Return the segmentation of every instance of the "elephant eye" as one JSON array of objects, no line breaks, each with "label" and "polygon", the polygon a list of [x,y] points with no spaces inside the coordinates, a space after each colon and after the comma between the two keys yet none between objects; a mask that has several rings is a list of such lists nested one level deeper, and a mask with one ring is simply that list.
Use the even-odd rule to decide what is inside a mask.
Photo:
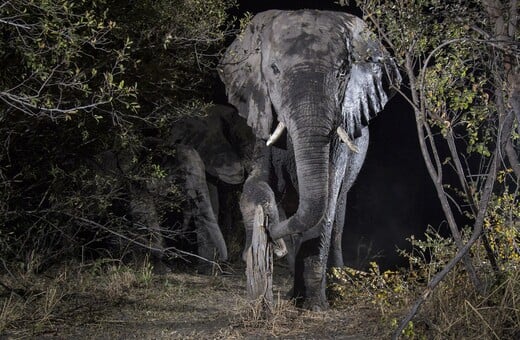
[{"label": "elephant eye", "polygon": [[274,62],[272,65],[271,63],[271,67],[274,73],[275,74],[279,74],[280,72],[280,71]]}]

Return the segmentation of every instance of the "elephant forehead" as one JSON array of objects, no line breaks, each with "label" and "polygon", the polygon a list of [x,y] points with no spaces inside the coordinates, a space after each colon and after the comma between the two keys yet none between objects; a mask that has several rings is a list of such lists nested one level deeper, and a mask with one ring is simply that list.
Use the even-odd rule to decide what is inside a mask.
[{"label": "elephant forehead", "polygon": [[344,29],[345,25],[348,25],[349,17],[334,15],[325,11],[304,10],[304,11],[285,12],[281,15],[275,18],[273,25],[271,41],[273,53],[278,53],[285,57],[291,57],[297,60],[299,58],[305,59],[310,57],[323,58],[337,58],[337,53],[341,53],[345,51],[345,38],[340,34]]}]

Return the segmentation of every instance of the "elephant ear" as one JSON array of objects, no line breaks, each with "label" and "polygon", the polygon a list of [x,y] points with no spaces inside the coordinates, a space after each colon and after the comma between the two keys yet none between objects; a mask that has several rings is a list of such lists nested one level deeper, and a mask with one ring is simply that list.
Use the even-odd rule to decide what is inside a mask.
[{"label": "elephant ear", "polygon": [[384,47],[361,19],[349,15],[345,21],[347,35],[346,46],[348,52],[350,71],[343,98],[342,109],[345,129],[352,140],[360,136],[362,128],[368,125],[369,120],[375,117],[384,107],[393,94],[389,86],[399,87],[401,79],[396,63]]},{"label": "elephant ear", "polygon": [[256,15],[247,26],[244,31],[240,34],[228,48],[219,66],[220,76],[225,85],[229,102],[236,107],[240,115],[246,119],[249,126],[251,126],[257,137],[265,139],[269,138],[273,121],[271,102],[269,98],[267,85],[261,70],[262,60],[262,36],[266,28],[266,23],[273,19],[280,11],[270,10]]}]

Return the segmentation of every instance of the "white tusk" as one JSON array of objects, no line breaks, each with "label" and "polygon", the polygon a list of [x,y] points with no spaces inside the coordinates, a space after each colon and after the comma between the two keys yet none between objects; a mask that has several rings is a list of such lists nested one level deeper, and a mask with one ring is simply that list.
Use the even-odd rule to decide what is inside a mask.
[{"label": "white tusk", "polygon": [[359,153],[359,149],[358,148],[351,140],[346,132],[343,127],[339,126],[337,129],[337,133],[342,141],[347,145],[350,150],[356,153]]},{"label": "white tusk", "polygon": [[271,135],[266,143],[267,146],[269,146],[276,142],[280,137],[284,131],[285,129],[285,125],[283,122],[279,122],[279,123],[272,135]]}]

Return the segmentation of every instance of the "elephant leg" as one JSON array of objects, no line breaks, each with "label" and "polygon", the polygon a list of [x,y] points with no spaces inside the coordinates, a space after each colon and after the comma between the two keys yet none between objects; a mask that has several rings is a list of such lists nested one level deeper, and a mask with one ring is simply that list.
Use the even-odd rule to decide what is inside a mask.
[{"label": "elephant leg", "polygon": [[300,243],[301,237],[298,235],[290,235],[286,237],[284,237],[284,239],[288,251],[287,256],[287,262],[290,271],[293,276],[295,275],[296,256],[298,251],[300,247]]},{"label": "elephant leg", "polygon": [[[210,261],[214,261],[218,257],[218,252],[213,243],[210,234],[208,224],[213,224],[206,220],[197,218],[196,221],[197,225],[206,224],[206,227],[202,228],[198,228],[196,232],[197,242],[198,255],[205,259]],[[212,266],[211,262],[202,261],[199,266],[199,270],[205,273],[210,273],[213,266]],[[218,225],[214,224],[213,228],[218,227]]]},{"label": "elephant leg", "polygon": [[209,260],[213,260],[215,252],[218,251],[220,260],[224,261],[227,260],[227,249],[224,238],[219,227],[211,202],[210,192],[207,184],[204,165],[198,154],[194,149],[187,147],[178,147],[178,154],[186,175],[185,184],[187,195],[193,202],[192,211],[188,212],[194,219],[197,236],[199,255]]},{"label": "elephant leg", "polygon": [[369,131],[367,127],[362,130],[362,135],[356,139],[354,143],[358,149],[358,153],[354,153],[348,150],[347,164],[344,178],[339,195],[337,203],[337,207],[332,231],[330,256],[328,266],[331,267],[343,267],[344,265],[342,247],[342,239],[345,222],[347,197],[348,192],[354,183],[359,173],[364,162],[368,147],[369,141]]},{"label": "elephant leg", "polygon": [[208,187],[210,200],[211,204],[215,217],[218,223],[219,217],[219,208],[220,208],[219,204],[219,200],[218,189],[217,185],[213,183],[208,181],[209,182],[206,182]]},{"label": "elephant leg", "polygon": [[[312,228],[305,232],[299,237],[297,236],[295,245],[296,249],[293,296],[296,300],[298,305],[310,310],[317,311],[323,311],[328,309],[329,305],[326,296],[326,279],[327,263],[329,252],[333,216],[325,216],[322,223]],[[329,201],[334,204],[335,199]]]},{"label": "elephant leg", "polygon": [[345,222],[345,218],[347,197],[347,191],[345,188],[345,183],[343,183],[342,188],[339,195],[335,219],[332,229],[331,240],[331,246],[329,258],[328,267],[343,267],[344,265],[342,249],[342,240],[343,230]]},{"label": "elephant leg", "polygon": [[293,297],[299,306],[315,311],[322,311],[328,309],[328,303],[325,294],[325,289],[321,288],[325,286],[325,264],[320,257],[320,251],[321,237],[315,237],[304,240],[305,236],[300,243],[295,245],[297,246],[294,266],[294,280]]},{"label": "elephant leg", "polygon": [[[296,235],[289,235],[283,238],[287,249],[287,263],[292,276],[295,272],[294,268],[296,256],[297,247],[299,246],[298,241],[299,237]],[[287,219],[287,216],[284,209],[280,205],[278,206],[279,220],[283,221]]]},{"label": "elephant leg", "polygon": [[212,260],[216,258],[216,253],[218,252],[218,258],[223,261],[227,261],[227,249],[224,238],[222,234],[215,215],[210,203],[208,190],[202,185],[197,196],[196,203],[198,207],[198,213],[194,217],[196,228],[199,255],[209,260]]},{"label": "elephant leg", "polygon": [[[218,190],[216,185],[207,181],[208,195],[211,209],[207,208],[202,210],[207,210],[205,214],[202,214],[196,217],[196,226],[206,226],[203,228],[197,228],[197,235],[198,255],[206,259],[212,260],[217,258],[217,249],[212,241],[211,233],[217,232],[222,233],[218,221],[219,204],[218,197]],[[200,270],[209,274],[211,269],[205,262],[199,266]]]}]

